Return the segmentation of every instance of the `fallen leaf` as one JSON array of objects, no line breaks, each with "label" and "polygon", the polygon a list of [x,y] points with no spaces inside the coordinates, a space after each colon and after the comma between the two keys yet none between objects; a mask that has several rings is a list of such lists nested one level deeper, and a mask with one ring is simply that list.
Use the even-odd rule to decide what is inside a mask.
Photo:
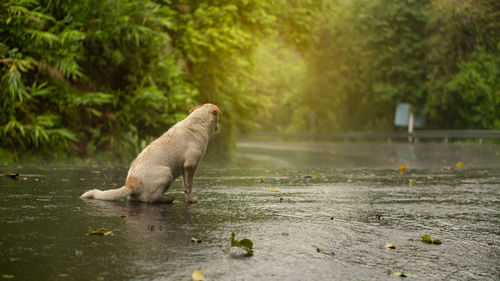
[{"label": "fallen leaf", "polygon": [[333,252],[329,252],[324,250],[324,249],[314,246],[313,246],[319,254],[320,253],[326,254],[328,255],[332,255],[332,256],[336,254]]},{"label": "fallen leaf", "polygon": [[416,181],[412,179],[409,179],[408,181],[410,185],[411,183],[411,185],[416,183]]},{"label": "fallen leaf", "polygon": [[229,253],[230,252],[230,248],[227,247],[223,249],[224,254],[225,253]]},{"label": "fallen leaf", "polygon": [[270,187],[269,186],[268,191],[273,192],[279,192],[277,189]]},{"label": "fallen leaf", "polygon": [[442,244],[441,240],[437,239],[433,240],[431,239],[430,235],[423,235],[425,236],[421,236],[421,241],[428,244],[434,244],[438,245]]},{"label": "fallen leaf", "polygon": [[232,232],[231,237],[231,247],[238,247],[243,249],[246,251],[248,255],[253,255],[253,243],[251,240],[247,239],[243,239],[239,241],[235,239],[235,234],[236,233]]},{"label": "fallen leaf", "polygon": [[112,233],[112,231],[108,231],[104,229],[91,230],[90,226],[89,228],[89,233],[88,231],[87,235],[106,236],[111,235]]},{"label": "fallen leaf", "polygon": [[192,276],[192,280],[197,281],[204,281],[205,279],[203,274],[201,270],[197,269],[193,271]]},{"label": "fallen leaf", "polygon": [[19,173],[13,174],[12,175],[9,171],[6,175],[5,173],[5,176],[11,179],[13,179],[17,180],[19,176]]},{"label": "fallen leaf", "polygon": [[12,274],[4,274],[3,273],[2,278],[7,279],[13,279],[15,276]]},{"label": "fallen leaf", "polygon": [[430,244],[432,243],[432,239],[431,239],[430,235],[424,235],[422,236],[421,237],[421,241],[425,243]]},{"label": "fallen leaf", "polygon": [[200,239],[192,237],[190,240],[192,241],[190,242],[201,243],[202,241],[202,239]]},{"label": "fallen leaf", "polygon": [[403,278],[405,277],[408,277],[408,274],[406,274],[403,272],[397,271],[393,271],[389,269],[388,272],[389,276],[390,275],[398,276]]},{"label": "fallen leaf", "polygon": [[456,168],[462,168],[464,163],[461,161],[456,163]]},{"label": "fallen leaf", "polygon": [[400,174],[404,174],[406,171],[407,170],[405,166],[401,165],[398,169]]},{"label": "fallen leaf", "polygon": [[126,218],[127,216],[123,214],[119,216],[121,217],[119,218]]},{"label": "fallen leaf", "polygon": [[388,242],[385,244],[385,248],[386,247],[390,249],[395,249],[396,248],[395,245],[390,242]]}]

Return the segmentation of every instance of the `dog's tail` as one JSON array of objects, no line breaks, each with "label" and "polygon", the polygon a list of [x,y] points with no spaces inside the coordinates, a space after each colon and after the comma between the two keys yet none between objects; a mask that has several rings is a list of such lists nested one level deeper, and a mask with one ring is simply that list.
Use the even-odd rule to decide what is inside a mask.
[{"label": "dog's tail", "polygon": [[126,186],[116,189],[114,189],[103,191],[96,189],[90,190],[81,195],[80,198],[92,199],[107,200],[116,200],[127,196],[131,194],[132,193],[132,189]]}]

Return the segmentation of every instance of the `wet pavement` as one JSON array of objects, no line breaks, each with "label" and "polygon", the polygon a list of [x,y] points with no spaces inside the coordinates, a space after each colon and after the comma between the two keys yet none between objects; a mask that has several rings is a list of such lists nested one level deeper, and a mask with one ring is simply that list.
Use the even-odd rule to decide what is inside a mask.
[{"label": "wet pavement", "polygon": [[[388,270],[404,272],[412,280],[500,280],[500,164],[497,145],[434,145],[427,147],[413,146],[413,155],[407,145],[356,146],[347,144],[304,146],[287,143],[247,143],[240,146],[241,167],[221,168],[204,162],[195,179],[194,193],[201,200],[197,205],[186,204],[182,193],[182,183],[178,180],[167,193],[178,198],[174,204],[168,205],[83,200],[77,197],[90,188],[108,189],[122,186],[127,167],[46,167],[18,166],[0,167],[2,173],[19,173],[19,180],[0,177],[0,276],[17,280],[191,280],[191,273],[199,268],[208,280],[397,280],[402,277],[388,275]],[[233,231],[237,239],[248,238],[254,242],[254,256],[247,256],[240,248],[233,248],[227,253]],[[109,236],[88,236],[88,228],[113,231]],[[427,234],[443,242],[439,245],[422,243],[420,237]],[[397,170],[400,165],[408,166],[404,175]],[[396,245],[395,250],[383,246],[389,241]],[[456,168],[457,161],[463,161],[463,167]],[[192,242],[191,238],[202,239],[201,243]]]}]

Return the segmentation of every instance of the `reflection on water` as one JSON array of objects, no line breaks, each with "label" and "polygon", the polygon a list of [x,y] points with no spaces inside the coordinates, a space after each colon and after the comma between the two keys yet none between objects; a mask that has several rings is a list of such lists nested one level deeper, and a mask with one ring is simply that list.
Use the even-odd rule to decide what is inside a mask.
[{"label": "reflection on water", "polygon": [[[410,169],[403,176],[397,171],[398,163],[389,169],[376,167],[350,168],[352,162],[360,161],[363,150],[350,160],[345,150],[343,158],[351,161],[343,167],[337,167],[337,162],[325,167],[294,165],[281,169],[248,168],[212,169],[206,162],[195,179],[195,191],[201,202],[194,205],[185,204],[180,181],[168,192],[179,199],[172,205],[163,205],[121,201],[113,202],[82,200],[77,196],[89,188],[105,189],[121,185],[127,168],[93,167],[89,168],[65,167],[48,168],[30,167],[1,167],[0,172],[20,172],[21,179],[16,181],[0,177],[0,204],[0,274],[13,274],[16,280],[189,280],[193,270],[201,268],[208,280],[387,280],[387,269],[409,272],[414,279],[450,280],[498,280],[500,269],[500,167]],[[234,231],[240,238],[249,238],[254,242],[255,256],[241,257],[238,251],[226,255],[222,250],[230,244],[230,234]],[[89,229],[103,228],[112,231],[112,236],[98,237],[85,235]],[[424,233],[442,241],[441,245],[424,244],[418,240]],[[289,162],[292,151],[264,153]],[[334,252],[335,256],[318,253],[315,247]],[[394,251],[383,247],[388,240],[397,246]],[[399,158],[420,161],[398,151]],[[191,243],[191,237],[202,239],[202,243]],[[269,192],[268,187],[274,187],[279,192]],[[417,183],[409,184],[407,179],[412,179]],[[368,158],[365,163],[379,160]],[[313,160],[304,156],[305,162]]]},{"label": "reflection on water", "polygon": [[467,163],[468,167],[500,167],[500,145],[489,145],[473,143],[417,143],[413,144],[405,143],[394,143],[334,142],[300,143],[261,141],[239,142],[238,146],[241,156],[248,159],[258,161],[265,161],[277,168],[304,167],[313,167],[322,168],[326,167],[343,168],[358,168],[362,167],[381,168],[390,168],[397,164],[405,165],[413,168],[426,169],[453,166],[460,161]]}]

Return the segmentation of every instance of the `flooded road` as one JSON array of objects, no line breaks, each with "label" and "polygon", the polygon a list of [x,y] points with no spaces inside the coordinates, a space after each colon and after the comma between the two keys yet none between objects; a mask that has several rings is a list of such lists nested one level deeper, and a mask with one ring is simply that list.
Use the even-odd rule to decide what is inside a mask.
[{"label": "flooded road", "polygon": [[[178,197],[172,205],[160,205],[125,202],[105,202],[77,198],[85,191],[92,188],[107,189],[122,186],[127,167],[38,167],[22,166],[0,167],[2,173],[19,173],[19,180],[0,177],[0,276],[17,280],[191,280],[191,272],[200,268],[207,280],[400,280],[398,276],[388,275],[389,270],[403,272],[412,280],[500,280],[500,161],[498,145],[465,147],[450,145],[432,150],[428,147],[414,147],[414,154],[396,146],[370,149],[355,146],[333,147],[313,146],[309,147],[271,143],[247,143],[239,147],[244,167],[220,168],[204,162],[195,178],[194,193],[201,201],[196,205],[186,205],[182,192],[182,183],[178,180],[166,194]],[[240,248],[233,248],[227,253],[232,231],[238,239],[247,238],[254,242],[254,256],[246,256]],[[109,236],[88,236],[89,228],[113,231]],[[420,241],[423,234],[441,240],[442,244],[427,244]],[[398,172],[399,165],[406,165],[408,169],[403,175]],[[396,248],[390,249],[384,246],[389,240]],[[463,161],[463,167],[456,168],[457,161]],[[192,242],[191,238],[202,239],[201,243]]]}]

